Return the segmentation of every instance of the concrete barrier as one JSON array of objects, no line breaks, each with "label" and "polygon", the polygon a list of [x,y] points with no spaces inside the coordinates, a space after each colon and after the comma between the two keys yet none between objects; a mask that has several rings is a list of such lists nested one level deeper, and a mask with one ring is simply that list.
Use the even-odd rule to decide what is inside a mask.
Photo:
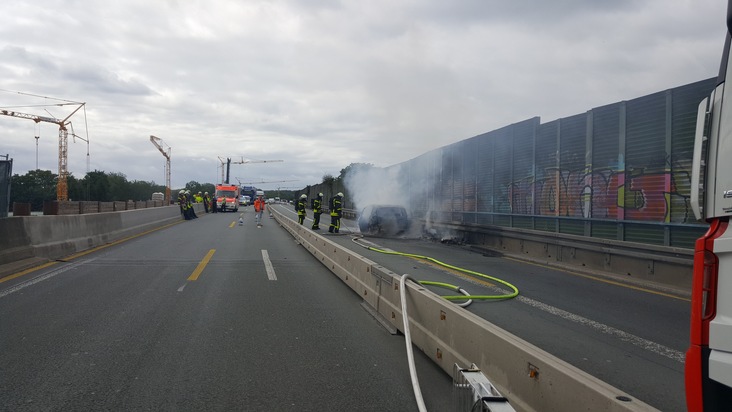
[{"label": "concrete barrier", "polygon": [[[555,411],[560,412],[583,411],[657,411],[653,407],[592,376],[427,290],[417,283],[407,282],[408,311],[412,341],[450,376],[454,363],[466,368],[474,362],[518,411]],[[318,260],[363,298],[366,303],[386,322],[404,332],[399,291],[399,275],[339,245],[284,216],[275,209],[270,209],[277,221]]]},{"label": "concrete barrier", "polygon": [[[0,265],[16,264],[12,270],[22,270],[23,266],[17,266],[17,262],[28,260],[29,266],[44,260],[54,260],[167,225],[182,220],[178,206],[167,206],[165,207],[154,207],[103,213],[66,215],[28,216],[13,217],[0,219],[0,261]],[[203,204],[194,204],[197,213],[203,213]],[[0,277],[7,275],[9,270],[0,270]]]}]

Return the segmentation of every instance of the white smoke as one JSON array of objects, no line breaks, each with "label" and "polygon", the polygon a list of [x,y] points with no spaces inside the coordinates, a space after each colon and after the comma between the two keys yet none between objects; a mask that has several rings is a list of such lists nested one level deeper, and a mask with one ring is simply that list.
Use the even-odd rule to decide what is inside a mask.
[{"label": "white smoke", "polygon": [[387,169],[374,167],[367,167],[350,170],[344,177],[344,184],[346,188],[354,209],[360,210],[369,205],[398,205],[410,210],[409,200],[407,196],[408,191],[404,186],[403,182],[399,180],[402,164]]}]

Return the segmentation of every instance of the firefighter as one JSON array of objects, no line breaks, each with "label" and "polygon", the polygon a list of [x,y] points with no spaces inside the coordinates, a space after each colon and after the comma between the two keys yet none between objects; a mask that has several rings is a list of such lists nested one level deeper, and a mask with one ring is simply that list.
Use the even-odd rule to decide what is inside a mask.
[{"label": "firefighter", "polygon": [[317,197],[313,201],[312,205],[313,213],[313,219],[312,230],[319,230],[320,216],[322,212],[322,201],[323,193],[318,193]]},{"label": "firefighter", "polygon": [[342,215],[342,203],[343,193],[339,192],[330,199],[329,206],[330,210],[331,222],[329,229],[329,233],[339,233],[340,226],[340,222]]},{"label": "firefighter", "polygon": [[190,214],[189,211],[189,204],[184,189],[179,192],[178,198],[178,202],[180,209],[182,215],[185,220],[191,220]]},{"label": "firefighter", "polygon": [[307,194],[301,194],[300,198],[296,204],[295,208],[297,212],[298,218],[298,224],[303,225],[306,215]]},{"label": "firefighter", "polygon": [[211,199],[208,192],[205,192],[202,199],[205,211],[205,213],[209,213],[209,208],[211,200]]},{"label": "firefighter", "polygon": [[186,190],[186,195],[188,210],[189,215],[190,219],[196,219],[197,217],[193,205],[194,201],[194,197],[190,190]]}]

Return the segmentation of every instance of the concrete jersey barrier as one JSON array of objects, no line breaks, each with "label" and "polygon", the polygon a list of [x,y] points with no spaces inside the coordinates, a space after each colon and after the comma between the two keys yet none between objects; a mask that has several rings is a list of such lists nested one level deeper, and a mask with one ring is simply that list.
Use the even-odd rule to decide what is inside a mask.
[{"label": "concrete jersey barrier", "polygon": [[[147,231],[167,225],[181,219],[179,206],[170,206],[90,214],[76,215],[23,216],[0,219],[0,266],[30,259],[29,266],[40,261],[57,259]],[[197,212],[204,207],[200,204],[195,204]],[[0,276],[4,275],[0,270]]]},{"label": "concrete jersey barrier", "polygon": [[[415,283],[407,282],[408,311],[412,341],[450,376],[454,363],[466,368],[474,362],[518,411],[550,411],[565,412],[590,410],[611,412],[628,411],[658,411],[651,406],[565,362],[547,352],[444,299]],[[386,323],[403,332],[399,285],[400,276],[287,218],[275,209],[270,209],[275,218],[301,245],[359,295]]]}]

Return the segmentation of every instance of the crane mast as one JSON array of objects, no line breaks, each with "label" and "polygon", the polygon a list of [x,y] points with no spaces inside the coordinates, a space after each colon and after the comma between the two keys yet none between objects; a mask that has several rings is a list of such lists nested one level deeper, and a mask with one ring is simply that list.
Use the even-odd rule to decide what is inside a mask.
[{"label": "crane mast", "polygon": [[[150,135],[150,139],[151,143],[155,146],[166,159],[165,170],[166,187],[165,192],[165,199],[166,204],[170,204],[171,200],[171,147],[166,144],[159,138],[153,135]],[[167,146],[167,152],[164,148],[163,145]]]},{"label": "crane mast", "polygon": [[44,122],[55,124],[59,126],[59,141],[58,164],[57,197],[57,201],[64,201],[68,200],[68,132],[67,125],[70,125],[69,118],[85,105],[85,103],[74,103],[79,105],[73,112],[63,119],[57,119],[52,117],[42,116],[18,112],[4,109],[0,111],[1,115],[31,120],[37,123]]}]

